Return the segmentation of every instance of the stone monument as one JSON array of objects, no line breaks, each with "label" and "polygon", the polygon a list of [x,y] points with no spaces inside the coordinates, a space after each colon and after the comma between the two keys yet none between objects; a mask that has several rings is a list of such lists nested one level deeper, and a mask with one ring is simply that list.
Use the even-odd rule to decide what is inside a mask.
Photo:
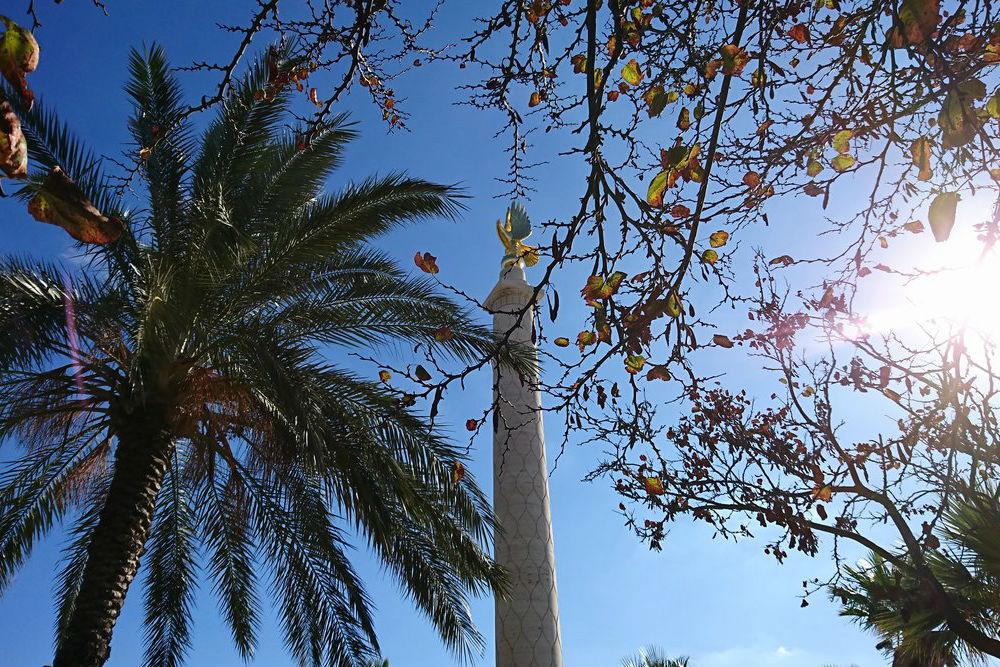
[{"label": "stone monument", "polygon": [[[509,572],[510,588],[508,595],[496,600],[496,667],[562,667],[561,645],[552,530],[540,396],[536,376],[520,377],[515,370],[494,365],[494,398],[498,415],[495,421],[493,459],[494,481],[494,510],[499,526],[495,540],[495,560]],[[532,334],[536,301],[534,287],[526,281],[523,266],[533,266],[538,260],[537,249],[522,243],[532,230],[525,210],[515,202],[508,210],[505,223],[497,222],[497,232],[506,250],[498,282],[485,301],[486,308],[494,315],[494,333],[535,349]]]}]

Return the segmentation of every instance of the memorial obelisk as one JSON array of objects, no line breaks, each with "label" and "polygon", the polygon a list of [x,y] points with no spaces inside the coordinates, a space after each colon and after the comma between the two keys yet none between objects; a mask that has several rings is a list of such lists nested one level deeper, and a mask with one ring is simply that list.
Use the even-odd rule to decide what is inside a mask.
[{"label": "memorial obelisk", "polygon": [[[495,560],[509,572],[510,594],[496,600],[496,667],[562,667],[562,659],[552,529],[541,407],[537,376],[520,377],[515,370],[494,365],[494,400],[498,414],[495,421],[493,461],[494,479],[494,510],[499,528],[495,540]],[[522,243],[530,233],[530,223],[523,208],[514,203],[508,210],[505,223],[497,222],[497,231],[506,249],[499,280],[484,304],[494,317],[494,332],[533,349],[532,333],[536,301],[534,287],[526,281],[523,266],[537,263],[537,250]]]}]

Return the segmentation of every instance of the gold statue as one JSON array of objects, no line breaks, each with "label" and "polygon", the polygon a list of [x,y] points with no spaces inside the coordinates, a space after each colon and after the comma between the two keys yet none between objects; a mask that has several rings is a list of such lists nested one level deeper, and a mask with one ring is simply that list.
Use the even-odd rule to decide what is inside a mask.
[{"label": "gold statue", "polygon": [[507,251],[502,260],[502,267],[507,268],[520,262],[529,267],[535,265],[539,259],[537,247],[527,245],[521,242],[531,234],[531,224],[524,207],[514,201],[507,210],[505,224],[497,219],[496,226],[498,236]]}]

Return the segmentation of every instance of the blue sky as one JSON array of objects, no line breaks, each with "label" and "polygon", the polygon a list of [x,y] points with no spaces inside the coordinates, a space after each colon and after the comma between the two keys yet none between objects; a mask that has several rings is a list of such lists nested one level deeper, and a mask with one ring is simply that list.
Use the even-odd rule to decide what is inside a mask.
[{"label": "blue sky", "polygon": [[[681,523],[674,528],[660,553],[651,553],[626,530],[608,482],[580,482],[601,456],[600,447],[570,445],[550,480],[564,657],[567,667],[611,666],[643,644],[656,643],[672,654],[690,655],[692,667],[807,667],[832,664],[882,665],[886,662],[873,648],[875,640],[836,616],[836,608],[819,596],[802,609],[798,597],[804,579],[830,574],[830,560],[792,556],[782,567],[762,554],[762,544],[715,541],[707,527]],[[403,170],[430,180],[461,184],[470,198],[460,222],[438,222],[392,235],[383,245],[408,263],[417,249],[437,254],[444,280],[483,298],[496,280],[501,250],[493,239],[492,224],[507,204],[493,197],[504,188],[494,180],[506,172],[502,141],[493,138],[500,117],[454,105],[456,78],[475,73],[441,68],[436,71],[419,70],[396,86],[412,115],[413,132],[389,135],[362,98],[344,103],[359,125],[361,139],[349,150],[344,168],[330,180],[331,190],[375,172]],[[128,109],[122,92],[128,48],[159,40],[176,66],[229,54],[233,39],[214,28],[218,20],[239,19],[249,2],[173,0],[168,11],[160,0],[109,0],[110,17],[105,17],[84,0],[59,5],[42,1],[41,64],[30,82],[41,98],[56,108],[98,152],[117,157],[125,147]],[[51,659],[53,613],[52,584],[62,536],[58,531],[43,543],[0,602],[0,666],[44,664]],[[384,653],[394,667],[433,667],[456,664],[427,624],[361,549],[356,558],[378,606],[377,624]],[[61,259],[72,265],[72,244],[59,228],[34,222],[17,202],[0,201],[0,251]],[[581,164],[554,157],[555,144],[537,146],[552,161],[537,171],[538,189],[527,205],[534,219],[566,218],[579,202]],[[241,665],[207,590],[199,596],[190,665]],[[141,661],[141,581],[136,582],[116,628],[109,666],[135,665]],[[490,377],[481,373],[461,391],[451,389],[442,416],[455,426],[481,411],[489,399]],[[276,623],[268,616],[254,665],[289,665]],[[492,599],[475,601],[473,611],[489,646],[476,666],[493,666]],[[490,438],[486,432],[473,443],[471,472],[489,489]],[[184,83],[192,101],[209,91],[210,80],[198,75],[185,75]],[[455,3],[458,13],[445,14],[443,29],[463,27],[472,3]],[[550,463],[562,431],[554,415],[546,415]],[[737,365],[729,377],[732,384],[755,386],[761,378]],[[803,210],[787,205],[771,221],[801,224]],[[567,302],[580,286],[575,274],[558,281]],[[10,0],[2,7],[17,21],[26,2]],[[13,454],[9,443],[0,453],[0,460]]]}]

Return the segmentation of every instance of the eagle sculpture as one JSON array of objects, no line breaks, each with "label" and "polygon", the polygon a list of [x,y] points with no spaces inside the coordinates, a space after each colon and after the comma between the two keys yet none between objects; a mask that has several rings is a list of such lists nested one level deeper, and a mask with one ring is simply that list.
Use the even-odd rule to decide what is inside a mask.
[{"label": "eagle sculpture", "polygon": [[498,236],[506,251],[501,265],[505,268],[515,265],[520,261],[526,266],[533,266],[538,262],[539,258],[537,247],[524,244],[523,240],[531,235],[531,224],[524,207],[514,201],[507,210],[505,223],[497,219],[496,226]]}]

